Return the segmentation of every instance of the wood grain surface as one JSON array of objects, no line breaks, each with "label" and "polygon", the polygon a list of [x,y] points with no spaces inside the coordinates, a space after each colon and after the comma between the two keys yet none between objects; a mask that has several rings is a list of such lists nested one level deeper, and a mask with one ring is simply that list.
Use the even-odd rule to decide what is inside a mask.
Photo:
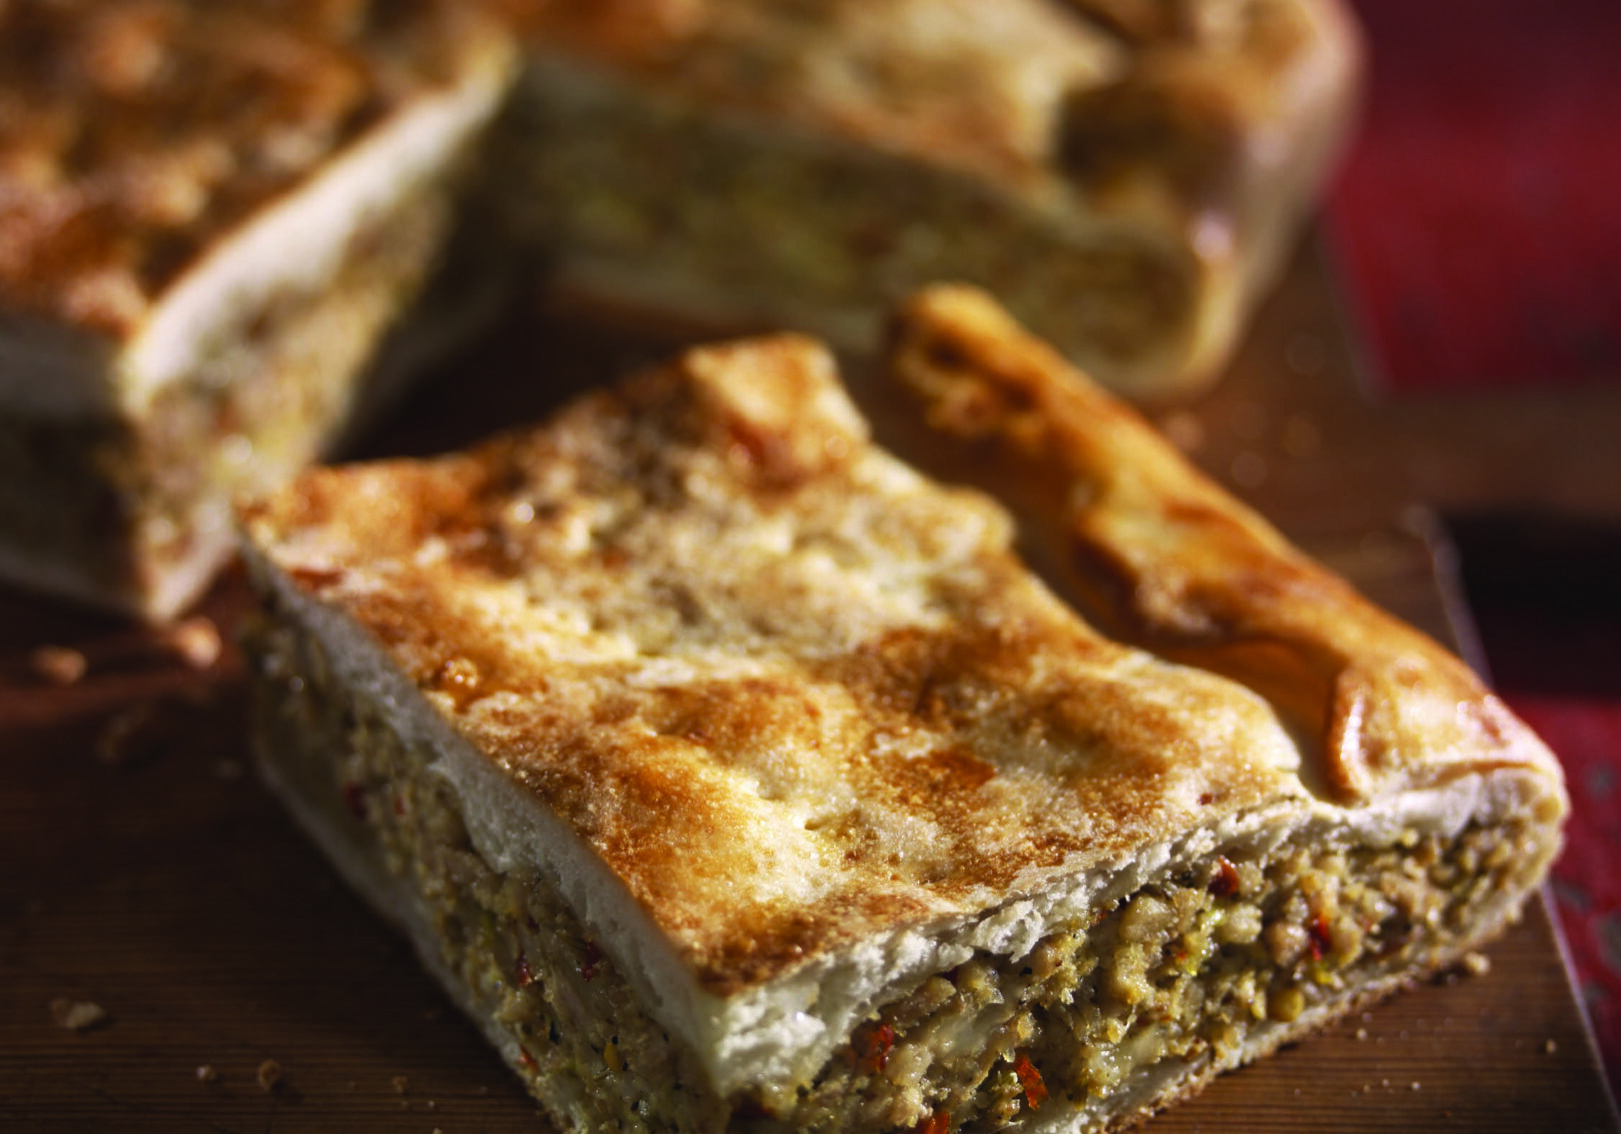
[{"label": "wood grain surface", "polygon": [[[189,664],[172,635],[132,627],[14,592],[0,592],[0,1131],[537,1131],[548,1127],[514,1077],[420,969],[407,946],[346,890],[258,784],[244,755],[240,659],[230,647],[211,665]],[[1490,952],[1490,972],[1429,983],[1236,1075],[1150,1123],[1153,1131],[1614,1131],[1619,1129],[1546,909],[1539,903]],[[1444,639],[1458,633],[1445,544],[1424,510],[1406,506],[1399,478],[1331,477],[1343,453],[1384,442],[1382,416],[1349,417],[1351,361],[1320,260],[1309,251],[1263,319],[1230,381],[1204,402],[1163,414],[1174,436],[1380,602]],[[367,443],[370,453],[433,452],[539,412],[567,392],[657,353],[649,344],[520,317],[459,357]],[[74,647],[87,659],[84,677],[61,686],[40,675],[36,650],[43,645]],[[239,579],[226,578],[202,609],[228,635],[246,601]],[[97,1004],[105,1019],[78,1032],[55,1019],[72,1004]]]}]

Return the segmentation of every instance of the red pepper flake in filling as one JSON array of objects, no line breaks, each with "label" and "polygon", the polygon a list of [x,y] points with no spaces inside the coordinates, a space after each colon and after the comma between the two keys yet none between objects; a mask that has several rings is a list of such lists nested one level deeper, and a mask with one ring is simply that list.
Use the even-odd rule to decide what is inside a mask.
[{"label": "red pepper flake in filling", "polygon": [[530,965],[524,952],[520,950],[517,956],[516,963],[517,986],[521,988],[526,987],[533,983],[534,979]]},{"label": "red pepper flake in filling", "polygon": [[891,1025],[881,1023],[873,1028],[860,1030],[853,1038],[858,1059],[857,1068],[858,1073],[870,1075],[882,1070],[886,1064],[888,1055],[894,1044],[896,1036]]},{"label": "red pepper flake in filling", "polygon": [[357,819],[364,820],[367,814],[365,796],[365,789],[361,783],[354,781],[348,781],[343,784],[342,791],[344,802],[351,814]]},{"label": "red pepper flake in filling", "polygon": [[524,1048],[520,1047],[518,1061],[523,1068],[530,1071],[534,1071],[538,1070],[538,1063],[534,1057]]},{"label": "red pepper flake in filling", "polygon": [[395,795],[393,803],[393,807],[394,813],[398,816],[404,816],[406,813],[406,805],[403,796]]},{"label": "red pepper flake in filling", "polygon": [[1238,891],[1240,882],[1238,873],[1234,865],[1224,856],[1218,856],[1216,863],[1216,873],[1211,879],[1207,887],[1208,892],[1218,898],[1230,897]]},{"label": "red pepper flake in filling", "polygon": [[585,954],[583,962],[578,971],[583,981],[590,982],[597,974],[599,964],[604,957],[595,942],[587,941],[585,947]]},{"label": "red pepper flake in filling", "polygon": [[735,1116],[739,1119],[750,1121],[769,1120],[776,1117],[759,1099],[752,1097],[744,1097],[736,1107]]},{"label": "red pepper flake in filling", "polygon": [[951,1121],[948,1111],[933,1111],[913,1128],[912,1134],[948,1134],[951,1129]]},{"label": "red pepper flake in filling", "polygon": [[1332,945],[1331,926],[1325,913],[1317,913],[1308,925],[1309,945],[1312,960],[1319,960],[1329,952]]},{"label": "red pepper flake in filling", "polygon": [[1034,1066],[1023,1052],[1016,1057],[1014,1070],[1025,1090],[1025,1097],[1030,1109],[1035,1110],[1046,1098],[1048,1093],[1039,1071]]}]

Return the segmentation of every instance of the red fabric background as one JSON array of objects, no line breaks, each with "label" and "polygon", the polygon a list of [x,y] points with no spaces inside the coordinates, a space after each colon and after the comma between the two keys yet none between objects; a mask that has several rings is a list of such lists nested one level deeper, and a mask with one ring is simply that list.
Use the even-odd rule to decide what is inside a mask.
[{"label": "red fabric background", "polygon": [[1465,526],[1463,544],[1466,579],[1470,576],[1469,557],[1493,557],[1474,568],[1471,590],[1477,621],[1496,683],[1506,700],[1558,753],[1566,769],[1574,810],[1564,855],[1554,870],[1553,896],[1613,1089],[1621,1085],[1621,875],[1614,868],[1621,859],[1621,595],[1594,595],[1602,576],[1621,577],[1621,539],[1609,537],[1597,541],[1602,554],[1576,572],[1577,583],[1565,590],[1548,578],[1560,570],[1557,562],[1528,570],[1501,551],[1501,540],[1471,539]]},{"label": "red fabric background", "polygon": [[1372,71],[1362,136],[1339,183],[1330,217],[1369,344],[1393,384],[1401,390],[1613,378],[1621,371],[1621,2],[1594,0],[1360,0]]},{"label": "red fabric background", "polygon": [[[1357,0],[1369,41],[1371,72],[1364,126],[1330,204],[1328,223],[1376,381],[1391,396],[1413,393],[1464,395],[1488,386],[1621,381],[1621,2],[1610,0]],[[1621,859],[1621,598],[1621,556],[1610,539],[1611,562],[1582,564],[1581,583],[1571,583],[1566,562],[1545,558],[1526,567],[1540,576],[1508,596],[1489,587],[1471,595],[1499,690],[1562,755],[1576,806],[1567,851],[1556,872],[1555,896],[1612,1085],[1621,1085],[1621,876],[1612,869]]]}]

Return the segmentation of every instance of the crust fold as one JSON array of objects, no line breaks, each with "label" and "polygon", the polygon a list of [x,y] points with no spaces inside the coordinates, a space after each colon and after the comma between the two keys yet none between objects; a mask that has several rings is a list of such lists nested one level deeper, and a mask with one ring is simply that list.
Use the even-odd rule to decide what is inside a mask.
[{"label": "crust fold", "polygon": [[927,468],[1000,494],[1020,511],[1029,550],[1060,590],[1106,632],[1173,660],[1223,674],[1256,690],[1305,736],[1335,799],[1348,805],[1403,790],[1433,786],[1479,763],[1531,767],[1557,778],[1554,758],[1461,661],[1424,635],[1370,604],[1345,582],[1292,547],[1262,518],[1209,481],[1132,409],[1115,400],[1019,326],[989,297],[972,289],[942,286],[915,297],[893,321],[886,376],[915,400],[929,435],[913,437]]}]

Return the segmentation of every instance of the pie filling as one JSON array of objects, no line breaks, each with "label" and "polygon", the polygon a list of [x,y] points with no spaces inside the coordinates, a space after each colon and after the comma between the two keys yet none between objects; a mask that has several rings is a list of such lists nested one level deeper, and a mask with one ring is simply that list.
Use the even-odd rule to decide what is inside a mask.
[{"label": "pie filling", "polygon": [[1199,298],[1187,252],[1144,230],[1079,226],[1065,221],[1062,184],[1048,182],[1023,199],[949,171],[664,99],[634,83],[557,62],[539,61],[529,66],[503,127],[512,175],[503,201],[518,228],[554,251],[563,274],[590,289],[594,278],[636,302],[766,325],[786,321],[865,349],[875,345],[880,313],[922,284],[945,278],[988,286],[1037,333],[1116,384],[1185,342]]},{"label": "pie filling", "polygon": [[1454,961],[1510,892],[1525,886],[1544,857],[1524,824],[1469,824],[1455,835],[1408,833],[1385,845],[1365,845],[1331,825],[1296,830],[1267,844],[1252,838],[1173,865],[1140,889],[1092,912],[1087,924],[1057,925],[1022,958],[985,953],[906,989],[874,1013],[810,1080],[748,1095],[718,1096],[694,1055],[644,1012],[631,986],[542,875],[495,870],[471,844],[454,790],[430,768],[436,754],[402,739],[384,710],[340,685],[315,639],[289,622],[260,621],[249,644],[256,656],[260,752],[268,771],[337,859],[381,882],[430,966],[489,1033],[529,1086],[572,1129],[641,1131],[988,1131],[1043,1126],[1053,1110],[1102,1112],[1101,1099],[1125,1093],[1141,1108],[1165,1101],[1173,1073],[1202,1079],[1287,1039],[1296,1020],[1351,1006],[1398,983],[1403,972]]}]

